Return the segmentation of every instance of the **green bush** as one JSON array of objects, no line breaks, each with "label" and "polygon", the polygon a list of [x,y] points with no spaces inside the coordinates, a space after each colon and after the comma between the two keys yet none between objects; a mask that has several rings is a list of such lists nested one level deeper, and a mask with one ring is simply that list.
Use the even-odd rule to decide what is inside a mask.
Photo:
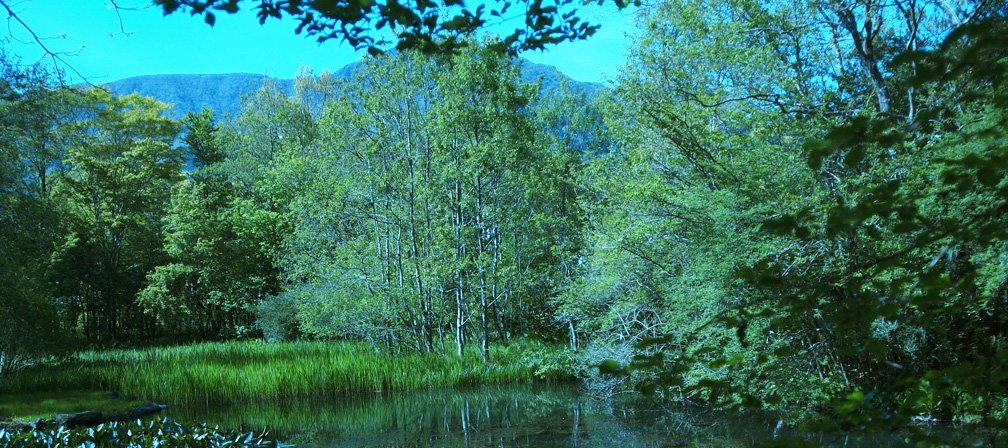
[{"label": "green bush", "polygon": [[297,317],[297,307],[295,301],[285,293],[275,296],[269,296],[258,305],[256,315],[257,313],[256,327],[260,330],[267,341],[274,342],[286,341],[296,339],[300,333]]}]

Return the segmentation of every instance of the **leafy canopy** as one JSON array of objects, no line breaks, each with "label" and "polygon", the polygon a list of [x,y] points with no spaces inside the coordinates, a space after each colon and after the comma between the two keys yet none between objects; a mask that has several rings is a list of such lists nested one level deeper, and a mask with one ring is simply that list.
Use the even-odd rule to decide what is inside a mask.
[{"label": "leafy canopy", "polygon": [[[260,24],[287,16],[299,22],[294,32],[315,37],[320,43],[332,39],[341,39],[357,49],[367,49],[370,54],[380,54],[394,42],[397,50],[418,49],[425,53],[453,52],[466,45],[465,37],[488,25],[524,16],[524,22],[495,45],[495,49],[513,52],[525,50],[540,50],[551,44],[588,38],[599,29],[599,25],[586,22],[577,16],[577,0],[523,0],[517,3],[511,0],[488,2],[474,7],[463,0],[419,0],[413,4],[390,0],[357,0],[340,2],[313,0],[257,0],[246,2],[239,0],[154,0],[167,15],[181,10],[202,16],[209,25],[215,25],[217,12],[237,13],[244,4],[255,10]],[[639,4],[639,0],[615,0],[616,5],[622,9],[632,3]]]}]

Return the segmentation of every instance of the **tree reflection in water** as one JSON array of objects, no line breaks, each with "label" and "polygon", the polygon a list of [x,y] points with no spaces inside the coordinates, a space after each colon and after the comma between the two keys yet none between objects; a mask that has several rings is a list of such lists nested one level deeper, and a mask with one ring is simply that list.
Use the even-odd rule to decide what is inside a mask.
[{"label": "tree reflection in water", "polygon": [[[597,447],[752,446],[773,440],[775,422],[757,417],[729,417],[697,408],[664,409],[637,395],[625,400],[598,401],[583,394],[574,386],[523,385],[519,386],[388,394],[332,401],[305,400],[206,407],[172,407],[169,415],[185,422],[207,422],[212,425],[248,430],[268,428],[274,436],[300,447],[416,447],[540,447],[563,446],[586,448]],[[889,434],[859,439],[838,435],[816,435],[816,441],[826,446],[892,446],[901,442],[899,435]]]}]

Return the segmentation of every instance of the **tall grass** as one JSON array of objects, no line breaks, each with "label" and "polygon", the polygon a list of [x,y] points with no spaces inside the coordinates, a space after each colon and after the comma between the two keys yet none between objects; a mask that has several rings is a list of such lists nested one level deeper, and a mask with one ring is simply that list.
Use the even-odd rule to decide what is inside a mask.
[{"label": "tall grass", "polygon": [[170,403],[216,403],[235,400],[283,399],[306,397],[342,396],[383,391],[411,390],[485,384],[508,384],[541,380],[556,380],[565,377],[563,369],[550,367],[565,357],[562,350],[528,342],[492,348],[491,362],[484,364],[476,351],[460,357],[451,354],[377,351],[368,344],[345,342],[302,342],[270,343],[254,341],[208,343],[162,348],[81,352],[61,362],[36,366],[0,380],[0,392],[56,391],[61,390],[114,390],[126,398],[163,401]]}]

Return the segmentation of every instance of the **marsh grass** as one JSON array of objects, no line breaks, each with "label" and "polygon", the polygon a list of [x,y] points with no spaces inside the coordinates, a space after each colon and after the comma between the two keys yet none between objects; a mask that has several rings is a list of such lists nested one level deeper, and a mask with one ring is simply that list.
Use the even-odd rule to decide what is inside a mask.
[{"label": "marsh grass", "polygon": [[0,383],[0,393],[87,390],[116,391],[124,398],[161,401],[169,403],[215,403],[244,400],[278,400],[311,397],[334,397],[386,391],[398,391],[465,386],[513,384],[540,380],[551,381],[565,379],[567,375],[562,367],[566,355],[563,350],[525,341],[491,349],[491,362],[484,364],[475,350],[460,357],[453,354],[380,351],[364,343],[342,342],[297,342],[271,343],[256,341],[237,341],[134,350],[83,351],[62,361],[33,367],[4,378]]}]

